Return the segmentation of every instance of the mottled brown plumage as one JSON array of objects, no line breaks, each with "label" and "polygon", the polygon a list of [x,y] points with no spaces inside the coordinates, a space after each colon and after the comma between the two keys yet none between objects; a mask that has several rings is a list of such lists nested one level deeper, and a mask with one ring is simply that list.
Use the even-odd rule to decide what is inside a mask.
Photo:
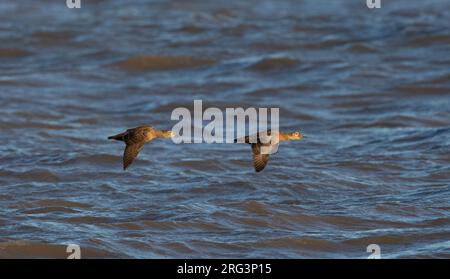
[{"label": "mottled brown plumage", "polygon": [[[269,159],[269,154],[275,153],[278,147],[278,143],[283,141],[292,140],[299,140],[303,138],[303,136],[300,132],[286,133],[280,132],[276,133],[272,133],[270,129],[265,132],[261,132],[254,135],[244,137],[244,138],[234,140],[235,143],[246,143],[251,144],[252,151],[253,165],[256,172],[259,172],[263,170],[267,164]],[[265,148],[265,150],[262,149]]]},{"label": "mottled brown plumage", "polygon": [[150,126],[142,126],[130,129],[129,129],[122,133],[112,136],[107,138],[125,142],[126,145],[123,156],[123,169],[126,170],[132,163],[137,156],[141,149],[144,144],[158,138],[169,138],[173,136],[172,131],[161,131],[154,128]]}]

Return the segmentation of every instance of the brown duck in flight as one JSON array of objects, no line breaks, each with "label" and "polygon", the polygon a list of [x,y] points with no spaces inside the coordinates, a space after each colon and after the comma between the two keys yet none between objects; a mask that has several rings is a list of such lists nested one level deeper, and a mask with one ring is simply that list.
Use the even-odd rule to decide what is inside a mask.
[{"label": "brown duck in flight", "polygon": [[246,143],[251,144],[253,160],[253,165],[257,173],[263,170],[267,164],[269,159],[269,154],[277,153],[276,152],[278,148],[278,143],[283,141],[294,140],[299,140],[303,138],[303,136],[300,132],[284,133],[282,132],[272,133],[270,129],[265,132],[261,132],[251,136],[247,136],[243,138],[234,140],[235,143]]},{"label": "brown duck in flight", "polygon": [[172,131],[161,131],[150,126],[142,126],[130,129],[129,129],[122,133],[112,136],[107,138],[125,142],[126,145],[123,156],[123,169],[125,170],[134,160],[137,156],[141,149],[144,144],[158,138],[171,138],[173,135]]}]

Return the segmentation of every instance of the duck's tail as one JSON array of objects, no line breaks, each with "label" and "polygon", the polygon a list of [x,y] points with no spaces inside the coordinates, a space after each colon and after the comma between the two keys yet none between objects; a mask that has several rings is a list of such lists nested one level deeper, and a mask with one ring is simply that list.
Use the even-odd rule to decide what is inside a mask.
[{"label": "duck's tail", "polygon": [[125,141],[124,140],[125,133],[122,133],[108,137],[108,139],[112,139],[121,141]]}]

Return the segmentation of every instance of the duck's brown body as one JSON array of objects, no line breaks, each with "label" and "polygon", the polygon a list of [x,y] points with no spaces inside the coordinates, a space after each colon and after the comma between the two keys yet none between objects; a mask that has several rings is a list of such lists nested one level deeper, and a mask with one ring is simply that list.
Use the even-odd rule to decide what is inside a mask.
[{"label": "duck's brown body", "polygon": [[278,147],[278,143],[283,141],[294,140],[299,140],[303,138],[303,135],[299,132],[286,133],[280,132],[276,133],[274,132],[272,133],[270,129],[265,132],[261,132],[251,136],[247,136],[242,139],[235,139],[234,142],[237,143],[246,143],[251,144],[253,161],[253,165],[256,172],[262,171],[266,166],[268,162],[269,158],[269,154],[275,153]]},{"label": "duck's brown body", "polygon": [[124,170],[128,168],[137,156],[141,149],[144,144],[158,138],[170,138],[172,135],[172,131],[161,131],[154,128],[150,126],[142,126],[130,129],[129,129],[122,133],[112,136],[107,138],[125,142],[126,145],[123,156],[123,168]]}]

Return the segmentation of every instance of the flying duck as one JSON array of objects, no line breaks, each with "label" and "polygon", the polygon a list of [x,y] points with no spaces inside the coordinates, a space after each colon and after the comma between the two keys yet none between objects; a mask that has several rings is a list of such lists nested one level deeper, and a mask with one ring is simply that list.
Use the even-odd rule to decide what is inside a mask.
[{"label": "flying duck", "polygon": [[139,127],[128,129],[124,132],[113,136],[108,137],[108,139],[111,139],[125,142],[126,145],[123,156],[123,169],[126,170],[131,164],[137,156],[141,149],[144,144],[158,138],[170,138],[173,136],[173,132],[169,130],[163,131],[154,128],[150,126],[139,126]]},{"label": "flying duck", "polygon": [[269,154],[276,153],[278,147],[278,143],[283,141],[294,140],[299,140],[303,138],[303,135],[299,132],[293,132],[289,133],[277,132],[272,133],[270,129],[266,131],[258,133],[255,135],[250,136],[246,136],[243,138],[234,140],[235,143],[246,143],[251,144],[253,161],[253,165],[256,172],[259,172],[263,170],[267,164],[269,159]]}]

